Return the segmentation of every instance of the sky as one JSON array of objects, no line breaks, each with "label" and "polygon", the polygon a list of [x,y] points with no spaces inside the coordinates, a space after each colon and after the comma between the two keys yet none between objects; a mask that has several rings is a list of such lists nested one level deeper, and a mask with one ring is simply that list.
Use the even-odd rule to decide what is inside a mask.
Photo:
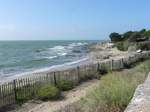
[{"label": "sky", "polygon": [[111,32],[117,32],[121,33],[125,32],[129,30],[139,30],[143,28],[150,29],[150,13],[149,15],[150,7],[150,0],[0,0],[0,40],[101,40],[108,39]]}]

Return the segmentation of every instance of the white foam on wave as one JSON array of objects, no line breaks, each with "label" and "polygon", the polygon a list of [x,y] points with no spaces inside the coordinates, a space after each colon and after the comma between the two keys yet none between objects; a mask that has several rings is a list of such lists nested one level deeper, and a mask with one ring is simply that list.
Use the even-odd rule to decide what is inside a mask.
[{"label": "white foam on wave", "polygon": [[81,43],[80,42],[76,44],[79,46],[81,46],[89,44],[85,42]]},{"label": "white foam on wave", "polygon": [[89,43],[83,42],[84,43],[79,42],[77,43],[73,43],[69,44],[69,46],[70,48],[78,46],[82,46],[87,44]]},{"label": "white foam on wave", "polygon": [[[66,46],[55,46],[51,48],[47,48],[49,49],[43,52],[39,52],[44,54],[42,56],[38,56],[41,58],[44,57],[42,58],[52,59],[57,58],[59,56],[64,56],[72,52],[73,48],[77,46],[80,46],[88,44],[89,43],[82,42],[84,43],[79,42],[77,43],[73,43],[69,44]],[[37,73],[39,73],[53,70],[54,69],[58,69],[58,70],[63,68],[65,67],[69,67],[73,65],[76,65],[77,64],[85,61],[89,59],[87,58],[88,57],[84,58],[71,62],[66,63],[59,65],[53,65],[53,66],[40,69],[36,70],[33,70],[29,72],[26,72],[19,74],[14,75],[14,74],[11,76],[6,78],[7,80],[7,78],[10,79],[16,79],[14,78],[25,76],[30,74],[31,75]],[[5,78],[3,79],[5,80]],[[1,79],[0,81],[1,83]]]},{"label": "white foam on wave", "polygon": [[51,57],[46,57],[44,58],[51,59],[57,58],[57,56],[49,56]]},{"label": "white foam on wave", "polygon": [[62,64],[58,65],[55,65],[48,67],[43,68],[36,70],[31,71],[18,74],[16,74],[12,76],[5,78],[3,79],[5,80],[0,80],[0,84],[4,82],[9,81],[14,79],[28,76],[32,76],[34,74],[42,73],[46,72],[44,73],[48,72],[60,70],[66,69],[72,67],[77,66],[84,63],[85,61],[86,63],[89,59],[90,58],[86,57],[75,61]]},{"label": "white foam on wave", "polygon": [[67,55],[67,53],[62,53],[61,56],[63,56]]},{"label": "white foam on wave", "polygon": [[66,50],[65,47],[66,46],[55,46],[53,47],[48,49],[53,50]]},{"label": "white foam on wave", "polygon": [[65,56],[67,53],[68,52],[70,51],[64,46],[55,46],[53,47],[48,49],[48,52],[54,54],[58,56]]},{"label": "white foam on wave", "polygon": [[76,43],[72,43],[67,46],[55,46],[51,48],[48,49],[58,51],[63,51],[74,48],[74,47],[79,46],[87,45],[89,43],[83,42],[82,43],[80,42]]},{"label": "white foam on wave", "polygon": [[85,45],[88,43],[84,42],[80,43],[82,42],[75,42],[77,43],[73,43],[66,45],[68,46],[64,46],[60,45],[49,48],[45,51],[41,52],[40,51],[41,55],[40,56],[36,56],[36,58],[41,59],[51,59],[49,60],[54,59],[61,56],[66,56],[66,55],[71,53],[73,51],[74,47],[79,46]]}]

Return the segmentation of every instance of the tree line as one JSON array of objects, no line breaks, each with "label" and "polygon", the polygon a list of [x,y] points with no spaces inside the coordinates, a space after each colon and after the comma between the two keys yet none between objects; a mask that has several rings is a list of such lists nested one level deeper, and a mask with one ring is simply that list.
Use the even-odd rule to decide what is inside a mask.
[{"label": "tree line", "polygon": [[116,47],[120,50],[126,51],[127,50],[132,47],[133,48],[136,50],[139,49],[146,50],[150,50],[150,30],[143,29],[139,31],[129,31],[122,34],[121,34],[114,32],[109,35],[109,36],[111,40],[111,42],[115,43]]}]

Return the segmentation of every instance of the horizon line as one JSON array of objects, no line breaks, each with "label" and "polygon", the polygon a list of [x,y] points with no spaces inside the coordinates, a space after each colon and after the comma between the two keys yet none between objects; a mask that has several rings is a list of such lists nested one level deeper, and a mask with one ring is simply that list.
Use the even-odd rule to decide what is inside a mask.
[{"label": "horizon line", "polygon": [[40,39],[38,40],[32,39],[34,40],[0,40],[1,41],[98,41],[96,40],[101,41],[110,40],[108,39],[92,39],[94,40],[90,39],[88,39],[82,40],[84,39],[80,40],[72,40],[64,39],[60,40],[62,39],[58,40],[59,39],[53,40],[54,39],[50,40],[46,39],[44,40]]}]

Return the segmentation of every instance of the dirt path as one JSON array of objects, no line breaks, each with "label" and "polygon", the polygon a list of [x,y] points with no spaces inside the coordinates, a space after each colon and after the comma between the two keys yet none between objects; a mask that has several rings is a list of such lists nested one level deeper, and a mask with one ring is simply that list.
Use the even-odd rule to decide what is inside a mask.
[{"label": "dirt path", "polygon": [[98,85],[99,80],[91,80],[86,82],[85,82],[75,88],[74,89],[67,92],[64,92],[62,93],[64,97],[64,99],[56,101],[52,101],[44,102],[39,104],[31,102],[27,103],[23,105],[19,108],[17,110],[9,111],[10,112],[51,112],[62,109],[63,108],[66,106],[78,101],[82,98],[85,97],[86,94],[89,89],[95,87],[97,85]]}]

